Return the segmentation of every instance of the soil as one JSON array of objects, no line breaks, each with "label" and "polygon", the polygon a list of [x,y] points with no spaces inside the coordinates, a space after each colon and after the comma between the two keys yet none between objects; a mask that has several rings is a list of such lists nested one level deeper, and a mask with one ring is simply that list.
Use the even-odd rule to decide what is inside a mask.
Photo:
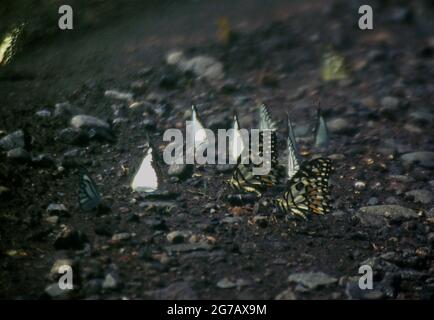
[{"label": "soil", "polygon": [[[10,160],[3,151],[0,156],[0,185],[9,189],[0,201],[0,299],[36,299],[49,298],[45,288],[55,281],[49,271],[57,259],[68,258],[74,262],[74,290],[56,298],[107,299],[193,298],[206,299],[273,299],[288,288],[297,299],[342,299],[355,298],[347,291],[364,260],[375,258],[374,287],[381,299],[431,299],[434,293],[433,234],[433,168],[417,164],[407,165],[400,158],[403,153],[434,150],[432,118],[413,120],[412,113],[421,110],[432,117],[434,98],[433,38],[434,10],[424,2],[399,6],[406,14],[400,16],[386,2],[374,2],[374,30],[358,30],[358,1],[267,1],[237,1],[166,3],[149,11],[132,9],[128,13],[93,29],[62,32],[19,53],[10,65],[0,68],[0,128],[2,136],[22,128],[28,136],[26,149],[34,155],[47,154],[55,161],[44,166]],[[272,217],[273,207],[256,207],[253,202],[234,207],[225,198],[233,192],[224,183],[231,175],[212,165],[195,166],[193,175],[179,180],[167,176],[168,166],[160,162],[160,189],[171,192],[159,196],[158,201],[170,201],[173,205],[168,209],[143,206],[148,197],[131,192],[130,183],[141,160],[147,132],[160,151],[165,146],[162,136],[165,129],[184,126],[186,112],[194,102],[205,124],[220,123],[228,127],[233,110],[239,114],[242,127],[250,128],[256,125],[255,111],[259,102],[266,103],[279,124],[279,150],[283,157],[286,144],[285,112],[290,112],[303,156],[308,159],[318,154],[332,158],[335,170],[331,178],[333,213],[290,224],[281,219],[268,219],[262,224],[254,216]],[[35,113],[43,109],[54,111],[55,104],[65,101],[91,115],[110,121],[117,117],[112,110],[124,107],[126,123],[114,126],[116,140],[112,143],[91,140],[82,145],[71,145],[59,138],[59,131],[69,126],[70,117],[39,118]],[[208,55],[222,62],[225,79],[213,82],[184,73],[165,63],[166,54],[175,49],[183,50],[186,56]],[[85,166],[94,179],[110,210],[106,212],[86,212],[78,209],[78,166]],[[389,220],[385,225],[367,225],[357,218],[358,208],[377,204],[399,205],[420,214],[417,218]],[[345,57],[351,71],[348,80],[325,82],[320,77],[322,55],[330,43]],[[315,149],[310,128],[315,125],[316,105],[319,100],[327,120],[341,118],[346,125],[330,127],[331,140],[326,149]],[[338,281],[330,285],[307,289],[287,281],[289,275],[303,272],[323,272]],[[112,100],[103,93],[112,89],[134,93],[134,101],[145,101],[149,106],[145,115],[128,109],[130,102]],[[234,35],[229,44],[218,41],[216,21],[223,16],[227,17]],[[47,206],[53,203],[63,203],[69,212],[60,214],[58,223],[47,222]],[[60,234],[66,227],[82,235],[61,249],[56,244]],[[173,231],[188,231],[184,248],[169,243],[166,235]],[[405,193],[421,189],[428,190],[432,197],[423,203]],[[64,153],[78,148],[79,155],[66,163]],[[384,97],[396,97],[398,106],[385,106]],[[111,287],[104,281],[110,273],[117,284]],[[114,235],[127,232],[126,240],[116,240]],[[227,278],[231,284],[222,289],[221,280]],[[141,123],[144,119],[154,124],[145,129]],[[140,80],[141,87],[131,87]]]}]

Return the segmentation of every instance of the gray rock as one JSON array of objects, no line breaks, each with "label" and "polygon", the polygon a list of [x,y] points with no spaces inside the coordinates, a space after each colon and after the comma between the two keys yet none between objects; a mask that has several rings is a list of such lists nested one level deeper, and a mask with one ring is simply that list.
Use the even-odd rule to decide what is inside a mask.
[{"label": "gray rock", "polygon": [[51,117],[51,112],[48,110],[44,109],[39,111],[38,111],[34,114],[38,117],[43,118],[47,118]]},{"label": "gray rock", "polygon": [[175,176],[180,177],[184,176],[187,172],[189,168],[190,167],[186,164],[171,164],[169,167],[168,171],[168,175],[171,176]]},{"label": "gray rock", "polygon": [[6,151],[17,148],[24,148],[25,146],[24,132],[22,130],[18,130],[16,131],[11,133],[0,139],[0,148]]},{"label": "gray rock", "polygon": [[185,252],[203,250],[210,250],[212,249],[212,245],[202,242],[198,242],[200,243],[184,244],[178,244],[167,246],[166,245],[165,249],[169,254],[179,252]]},{"label": "gray rock", "polygon": [[358,190],[362,190],[366,188],[366,182],[362,181],[356,181],[354,184],[355,189]]},{"label": "gray rock", "polygon": [[45,221],[49,223],[49,224],[56,225],[59,221],[59,216],[53,215],[55,216],[50,216],[45,219]]},{"label": "gray rock", "polygon": [[49,204],[46,210],[48,214],[53,215],[65,215],[68,211],[64,204],[60,203],[52,203],[50,204]]},{"label": "gray rock", "polygon": [[61,102],[63,103],[59,103],[55,104],[54,116],[56,117],[63,116],[71,116],[79,114],[82,112],[81,109],[77,108],[78,107],[73,106],[68,102]]},{"label": "gray rock", "polygon": [[279,293],[275,298],[275,300],[297,300],[295,293],[290,289],[288,288]]},{"label": "gray rock", "polygon": [[168,234],[167,235],[166,237],[168,241],[169,242],[173,244],[178,244],[184,242],[185,239],[189,236],[190,232],[178,231],[173,231]]},{"label": "gray rock", "polygon": [[106,290],[112,290],[117,288],[118,287],[118,283],[117,276],[110,273],[106,274],[106,275],[102,284],[102,288]]},{"label": "gray rock", "polygon": [[239,217],[226,217],[221,220],[222,223],[232,224],[239,223],[243,220]]},{"label": "gray rock", "polygon": [[113,235],[112,238],[113,241],[122,241],[127,240],[131,238],[131,234],[129,233],[123,232],[125,233],[118,233]]},{"label": "gray rock", "polygon": [[138,101],[131,103],[128,108],[129,111],[136,113],[142,113],[146,111],[151,110],[154,108],[154,104],[151,103],[147,101]]},{"label": "gray rock", "polygon": [[159,300],[197,300],[198,296],[195,291],[191,288],[189,284],[185,282],[175,282],[164,288],[150,291],[147,291],[146,294],[154,299]]},{"label": "gray rock", "polygon": [[400,106],[400,101],[398,98],[389,96],[387,96],[381,99],[381,106],[380,112],[395,112]]},{"label": "gray rock", "polygon": [[178,51],[170,53],[167,57],[166,62],[170,65],[175,65],[179,69],[184,72],[191,72],[200,78],[204,78],[210,81],[219,80],[224,77],[223,65],[219,62],[213,58],[208,56],[197,56],[189,59],[184,56],[183,52]]},{"label": "gray rock", "polygon": [[350,124],[348,120],[344,118],[337,118],[327,121],[327,126],[330,131],[331,132],[340,134],[353,132],[355,130],[354,126]]},{"label": "gray rock", "polygon": [[422,189],[418,190],[412,190],[405,193],[405,197],[409,199],[411,199],[416,203],[428,204],[432,202],[433,195],[432,194],[430,191]]},{"label": "gray rock", "polygon": [[288,277],[288,281],[296,283],[302,287],[303,289],[312,290],[317,288],[334,284],[339,280],[326,274],[322,272],[307,272],[305,273],[298,273],[292,274]]},{"label": "gray rock", "polygon": [[68,293],[72,290],[62,290],[57,282],[56,282],[49,285],[45,288],[45,294],[46,294],[52,299],[67,299],[68,297]]},{"label": "gray rock", "polygon": [[134,97],[132,93],[126,92],[122,92],[115,90],[106,90],[104,94],[105,96],[106,97],[118,100],[130,101],[133,100]]},{"label": "gray rock", "polygon": [[95,117],[87,115],[77,115],[72,118],[70,122],[70,123],[73,128],[80,129],[101,128],[105,129],[109,129],[109,124],[105,121]]},{"label": "gray rock", "polygon": [[362,207],[357,211],[356,215],[359,219],[362,224],[369,226],[376,227],[380,227],[388,225],[388,220],[414,219],[418,217],[417,213],[411,209],[407,208],[397,205],[377,205],[373,206]]},{"label": "gray rock", "polygon": [[64,152],[63,157],[66,158],[72,158],[81,157],[83,155],[83,151],[82,150],[78,148],[73,148],[75,149],[71,149]]},{"label": "gray rock", "polygon": [[136,93],[140,94],[145,92],[147,88],[147,82],[143,80],[135,80],[137,81],[133,81],[130,85],[130,88]]},{"label": "gray rock", "polygon": [[22,148],[16,148],[9,150],[7,154],[7,158],[15,161],[22,162],[26,162],[30,160],[31,158],[30,154],[24,149]]},{"label": "gray rock", "polygon": [[404,165],[418,164],[419,165],[428,168],[434,168],[434,152],[424,151],[417,151],[419,152],[414,152],[403,154],[400,158]]},{"label": "gray rock", "polygon": [[227,289],[234,288],[238,285],[227,278],[225,277],[217,282],[216,286],[221,289]]},{"label": "gray rock", "polygon": [[123,125],[128,123],[130,121],[126,118],[120,117],[113,119],[112,124],[115,128],[121,127]]}]

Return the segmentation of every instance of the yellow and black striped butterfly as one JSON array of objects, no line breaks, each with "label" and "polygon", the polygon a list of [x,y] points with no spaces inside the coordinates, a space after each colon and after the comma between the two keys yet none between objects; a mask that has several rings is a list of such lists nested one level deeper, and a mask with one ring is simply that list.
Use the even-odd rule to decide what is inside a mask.
[{"label": "yellow and black striped butterfly", "polygon": [[[248,163],[243,163],[241,155],[238,159],[237,165],[228,183],[233,189],[246,192],[253,192],[260,195],[269,188],[270,188],[277,184],[279,178],[278,173],[276,170],[277,164],[277,157],[275,148],[276,142],[276,136],[272,134],[270,146],[268,148],[264,148],[262,131],[259,137],[259,144],[260,156],[266,153],[271,153],[270,157],[271,163],[267,164],[264,163],[258,164],[253,163],[252,158],[256,155],[251,155]],[[255,174],[254,169],[258,169],[269,165],[270,171],[266,174]],[[267,160],[267,157],[263,158]]]},{"label": "yellow and black striped butterfly", "polygon": [[[242,162],[242,155],[239,156],[236,167],[230,179],[227,183],[234,189],[239,191],[257,193],[255,194],[260,195],[265,191],[278,183],[279,177],[277,148],[276,147],[277,139],[276,132],[277,126],[272,120],[269,112],[265,105],[261,105],[259,108],[260,119],[259,132],[259,144],[258,149],[260,157],[263,157],[264,162],[259,164],[255,164],[259,162],[252,160],[259,155],[253,153],[252,146],[252,141],[250,141],[249,148],[249,158],[247,163]],[[254,169],[258,169],[261,168],[270,168],[269,172],[265,174],[255,174]],[[270,143],[264,143],[265,132],[270,133]]]},{"label": "yellow and black striped butterfly", "polygon": [[286,190],[282,196],[275,199],[274,201],[278,208],[287,215],[288,218],[295,217],[300,217],[306,219],[308,214],[324,214],[330,212],[330,203],[329,178],[332,168],[331,160],[324,158],[318,158],[304,162],[296,173],[287,183]]}]

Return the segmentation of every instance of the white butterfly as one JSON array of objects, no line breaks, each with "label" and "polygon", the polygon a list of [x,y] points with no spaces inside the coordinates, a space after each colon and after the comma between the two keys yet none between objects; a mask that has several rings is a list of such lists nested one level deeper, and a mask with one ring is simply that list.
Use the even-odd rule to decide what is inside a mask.
[{"label": "white butterfly", "polygon": [[142,192],[155,192],[158,188],[158,178],[157,173],[153,165],[153,151],[152,147],[149,147],[146,152],[144,159],[143,159],[139,168],[132,182],[131,187],[133,191]]}]

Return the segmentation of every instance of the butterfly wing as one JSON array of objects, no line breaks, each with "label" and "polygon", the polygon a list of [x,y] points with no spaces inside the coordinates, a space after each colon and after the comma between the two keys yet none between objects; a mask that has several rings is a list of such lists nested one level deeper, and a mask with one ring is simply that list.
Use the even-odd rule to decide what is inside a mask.
[{"label": "butterfly wing", "polygon": [[98,207],[101,201],[101,197],[97,189],[95,184],[89,174],[84,171],[82,171],[80,175],[79,186],[79,204],[81,209],[88,211],[92,210]]},{"label": "butterfly wing", "polygon": [[196,105],[195,107],[193,104],[192,109],[192,124],[193,128],[192,129],[193,137],[190,137],[194,143],[194,146],[195,150],[199,148],[202,144],[207,143],[208,143],[207,138],[206,132],[203,124],[197,111]]},{"label": "butterfly wing", "polygon": [[17,43],[19,39],[23,32],[24,26],[24,24],[19,24],[21,25],[16,26],[11,32],[6,34],[6,35],[0,44],[0,65],[5,65],[9,63],[17,52]]},{"label": "butterfly wing", "polygon": [[309,207],[312,213],[318,214],[322,214],[330,212],[330,200],[331,200],[329,188],[329,177],[332,171],[331,159],[318,158],[311,161],[307,165],[305,169],[306,171],[311,173],[309,176],[309,184],[308,191],[310,203],[309,202]]},{"label": "butterfly wing", "polygon": [[145,156],[142,161],[138,170],[131,183],[131,187],[134,191],[141,192],[153,192],[157,190],[159,185],[158,180],[158,176],[157,171],[154,167],[153,147],[149,147],[146,152]]},{"label": "butterfly wing", "polygon": [[300,169],[287,184],[287,189],[282,196],[277,198],[275,202],[278,208],[283,212],[289,215],[301,217],[306,219],[308,213],[319,214],[329,213],[330,209],[329,177],[332,170],[331,159],[318,158],[307,162],[303,163]]},{"label": "butterfly wing", "polygon": [[322,114],[321,109],[318,109],[317,116],[317,123],[316,125],[314,134],[315,138],[315,146],[319,146],[318,147],[327,145],[329,141],[329,134],[326,122]]},{"label": "butterfly wing", "polygon": [[344,57],[331,48],[328,48],[323,56],[321,75],[323,81],[328,81],[341,80],[345,79],[349,77],[349,73],[347,67]]},{"label": "butterfly wing", "polygon": [[291,121],[289,117],[289,115],[287,115],[288,135],[287,141],[288,151],[288,159],[287,174],[288,180],[290,180],[300,168],[299,160],[299,156],[298,152],[294,133]]},{"label": "butterfly wing", "polygon": [[234,114],[233,119],[233,126],[232,128],[233,130],[231,134],[230,138],[232,142],[232,145],[230,145],[229,154],[229,158],[231,162],[231,164],[237,162],[238,159],[242,153],[244,149],[244,142],[243,137],[241,133],[238,118],[236,114]]},{"label": "butterfly wing", "polygon": [[[271,131],[271,143],[264,143],[264,131],[259,131],[259,154],[263,156],[265,163],[258,163],[251,160],[257,155],[252,154],[252,147],[250,143],[250,157],[248,163],[243,163],[241,156],[238,159],[237,165],[228,183],[233,189],[246,192],[253,192],[259,195],[267,189],[272,187],[277,184],[280,174],[278,168],[278,164],[276,148],[276,135],[274,131]],[[269,172],[265,174],[255,174],[254,169],[260,170],[262,168],[270,168]]]},{"label": "butterfly wing", "polygon": [[265,129],[273,130],[273,131],[277,130],[277,125],[272,119],[269,111],[265,104],[263,104],[259,106],[259,116],[260,120],[259,127],[260,130],[267,130]]}]

